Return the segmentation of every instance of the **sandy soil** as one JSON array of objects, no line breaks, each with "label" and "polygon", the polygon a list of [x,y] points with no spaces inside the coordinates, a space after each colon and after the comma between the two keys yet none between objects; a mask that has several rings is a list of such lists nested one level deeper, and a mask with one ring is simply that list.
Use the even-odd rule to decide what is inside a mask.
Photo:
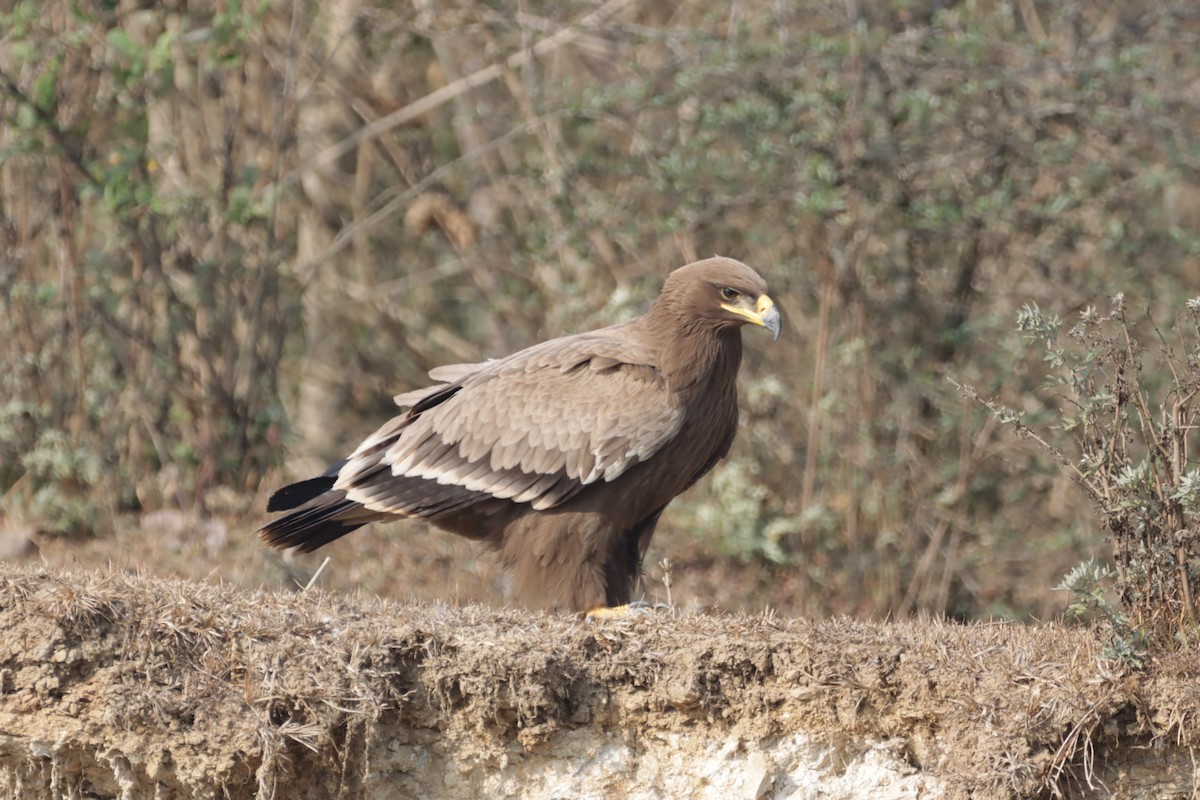
[{"label": "sandy soil", "polygon": [[1106,657],[1106,643],[1090,630],[1043,626],[785,620],[765,614],[716,616],[679,611],[605,622],[471,606],[401,604],[316,591],[283,593],[106,571],[0,567],[0,794],[10,797],[750,797],[874,797],[1188,796],[1195,784],[1190,752],[1200,714],[1195,653],[1182,653],[1138,669]]}]

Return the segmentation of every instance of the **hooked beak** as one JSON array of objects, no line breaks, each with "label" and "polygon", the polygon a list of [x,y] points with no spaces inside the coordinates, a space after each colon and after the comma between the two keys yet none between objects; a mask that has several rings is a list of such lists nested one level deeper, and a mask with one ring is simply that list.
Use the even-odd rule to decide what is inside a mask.
[{"label": "hooked beak", "polygon": [[764,327],[772,333],[774,340],[778,339],[781,329],[781,317],[772,299],[764,294],[757,298],[755,311],[729,304],[721,304],[722,308],[745,318],[752,323]]}]

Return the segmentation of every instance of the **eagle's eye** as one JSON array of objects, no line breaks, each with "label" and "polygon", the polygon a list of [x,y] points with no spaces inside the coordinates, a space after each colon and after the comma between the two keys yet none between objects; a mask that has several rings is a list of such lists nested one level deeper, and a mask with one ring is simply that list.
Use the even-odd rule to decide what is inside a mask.
[{"label": "eagle's eye", "polygon": [[731,301],[738,297],[739,293],[738,291],[728,287],[724,287],[719,290],[721,295],[726,301]]}]

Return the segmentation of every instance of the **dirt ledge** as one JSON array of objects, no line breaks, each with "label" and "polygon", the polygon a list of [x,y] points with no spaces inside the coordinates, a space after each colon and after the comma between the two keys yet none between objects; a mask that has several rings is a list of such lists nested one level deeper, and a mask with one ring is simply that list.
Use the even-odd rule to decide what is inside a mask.
[{"label": "dirt ledge", "polygon": [[1135,673],[1103,658],[1103,642],[1089,631],[1052,626],[952,625],[931,621],[889,624],[661,614],[603,625],[512,610],[401,605],[324,594],[284,595],[113,572],[60,572],[0,566],[0,795],[25,798],[586,797],[840,798],[865,797],[1190,796],[1196,784],[1191,754],[1200,708],[1195,653],[1177,655]]}]

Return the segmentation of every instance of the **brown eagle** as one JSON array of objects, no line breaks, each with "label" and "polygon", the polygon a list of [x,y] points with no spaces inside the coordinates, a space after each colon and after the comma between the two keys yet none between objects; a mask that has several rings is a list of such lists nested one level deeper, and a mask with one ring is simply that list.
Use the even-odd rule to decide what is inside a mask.
[{"label": "brown eagle", "polygon": [[554,339],[496,360],[436,368],[428,374],[438,384],[396,396],[395,402],[408,409],[385,424],[347,457],[319,476],[280,488],[269,500],[268,511],[288,511],[259,531],[264,542],[308,553],[370,522],[399,517],[415,517],[492,547],[513,575],[521,600],[531,605],[580,611],[628,603],[657,521],[668,504],[726,456],[736,432],[738,411],[735,381],[742,355],[741,327],[748,323],[765,327],[778,338],[781,319],[758,273],[736,260],[717,257],[682,266],[667,277],[656,303],[640,318],[601,329]]}]

